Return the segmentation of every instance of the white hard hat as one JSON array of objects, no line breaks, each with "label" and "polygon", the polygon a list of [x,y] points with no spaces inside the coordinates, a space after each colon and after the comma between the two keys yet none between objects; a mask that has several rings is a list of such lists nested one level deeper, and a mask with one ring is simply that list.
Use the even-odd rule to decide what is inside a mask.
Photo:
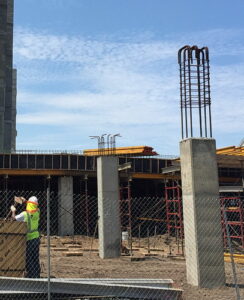
[{"label": "white hard hat", "polygon": [[36,196],[31,196],[28,200],[28,201],[33,202],[37,204],[38,204],[38,200]]}]

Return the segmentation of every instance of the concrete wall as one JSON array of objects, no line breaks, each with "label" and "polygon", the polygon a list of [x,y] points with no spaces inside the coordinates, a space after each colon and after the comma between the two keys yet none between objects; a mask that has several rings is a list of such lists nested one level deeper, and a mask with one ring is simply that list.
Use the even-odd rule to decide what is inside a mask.
[{"label": "concrete wall", "polygon": [[120,221],[119,198],[119,192],[118,169],[118,157],[99,157],[97,160],[97,173],[98,195],[99,234],[99,254],[101,258],[115,258],[120,256],[121,230]]},{"label": "concrete wall", "polygon": [[224,267],[223,248],[221,224],[221,215],[219,199],[219,190],[216,157],[216,151],[215,140],[211,139],[195,138],[192,138],[181,141],[180,145],[182,186],[183,196],[184,227],[185,237],[185,243],[187,278],[188,283],[200,287],[205,287],[209,288],[221,286],[225,284],[225,274]]},{"label": "concrete wall", "polygon": [[74,233],[73,212],[73,177],[69,176],[65,177],[59,177],[58,182],[59,207],[58,210],[58,227],[59,235],[63,236],[68,235],[73,235]]},{"label": "concrete wall", "polygon": [[10,151],[15,149],[16,129],[16,113],[12,114],[13,108],[16,112],[16,98],[14,102],[13,99],[13,85],[16,90],[16,81],[13,81],[13,13],[14,9],[13,0],[0,0],[0,54],[1,52],[0,61],[0,151],[10,152]]}]

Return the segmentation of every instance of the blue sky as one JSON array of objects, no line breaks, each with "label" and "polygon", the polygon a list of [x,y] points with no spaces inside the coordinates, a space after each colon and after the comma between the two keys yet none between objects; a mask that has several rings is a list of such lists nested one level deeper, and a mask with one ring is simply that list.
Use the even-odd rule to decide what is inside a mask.
[{"label": "blue sky", "polygon": [[15,0],[14,55],[14,64],[18,71],[17,126],[18,132],[17,149],[83,149],[96,147],[95,141],[89,139],[89,135],[100,135],[104,133],[120,133],[123,137],[117,140],[117,146],[150,145],[161,154],[178,154],[178,143],[180,139],[179,78],[177,59],[177,50],[185,44],[203,46],[208,46],[210,50],[212,112],[213,116],[213,134],[217,141],[217,147],[237,145],[244,136],[244,32],[244,1],[186,1],[142,0]]}]

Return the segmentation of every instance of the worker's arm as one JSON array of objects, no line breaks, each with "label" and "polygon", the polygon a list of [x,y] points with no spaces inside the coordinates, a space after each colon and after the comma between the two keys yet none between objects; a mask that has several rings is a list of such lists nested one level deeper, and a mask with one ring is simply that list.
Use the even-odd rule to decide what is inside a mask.
[{"label": "worker's arm", "polygon": [[16,214],[16,210],[15,206],[12,205],[11,208],[12,214],[12,218],[17,221],[22,221],[23,223],[24,219],[24,214],[23,212],[17,215]]},{"label": "worker's arm", "polygon": [[12,214],[12,218],[15,219],[16,215],[16,209],[14,205],[12,205],[10,209],[11,209]]}]

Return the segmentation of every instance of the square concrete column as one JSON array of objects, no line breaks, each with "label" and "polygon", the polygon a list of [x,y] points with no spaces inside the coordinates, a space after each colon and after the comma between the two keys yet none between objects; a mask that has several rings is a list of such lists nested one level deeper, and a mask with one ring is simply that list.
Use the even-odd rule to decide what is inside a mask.
[{"label": "square concrete column", "polygon": [[120,221],[119,198],[119,192],[118,169],[118,157],[103,156],[97,158],[97,173],[98,195],[99,236],[99,254],[101,258],[115,258],[120,256],[121,230]]},{"label": "square concrete column", "polygon": [[189,138],[180,142],[180,149],[181,171],[183,199],[184,226],[187,280],[188,283],[195,286],[209,288],[219,287],[225,285],[225,276],[221,220],[221,213],[219,199],[219,193],[218,172],[216,158],[216,147],[214,139],[202,138]]},{"label": "square concrete column", "polygon": [[62,236],[69,235],[73,235],[74,233],[73,212],[73,178],[72,176],[68,176],[66,177],[59,177],[58,182],[58,191],[59,199],[58,214],[58,227],[59,235]]}]

